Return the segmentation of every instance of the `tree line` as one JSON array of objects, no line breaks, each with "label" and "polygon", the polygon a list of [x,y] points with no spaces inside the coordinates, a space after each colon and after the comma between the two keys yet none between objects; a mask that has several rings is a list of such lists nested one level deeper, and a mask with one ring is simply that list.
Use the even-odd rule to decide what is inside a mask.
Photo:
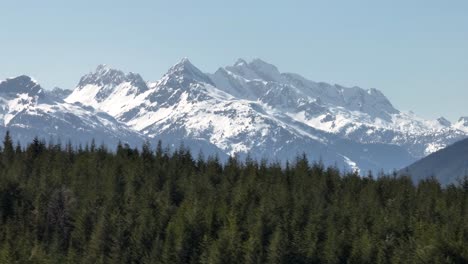
[{"label": "tree line", "polygon": [[49,143],[36,139],[24,147],[14,143],[7,132],[0,153],[0,263],[468,263],[468,179],[443,187],[432,177],[414,184],[410,178],[393,175],[361,176],[356,173],[343,173],[333,167],[326,167],[319,162],[310,162],[304,155],[285,165],[232,157],[224,164],[215,157],[194,156],[183,146],[173,152],[163,148],[161,142],[154,148],[148,144],[136,149],[120,143],[114,152],[93,143],[82,147]]}]

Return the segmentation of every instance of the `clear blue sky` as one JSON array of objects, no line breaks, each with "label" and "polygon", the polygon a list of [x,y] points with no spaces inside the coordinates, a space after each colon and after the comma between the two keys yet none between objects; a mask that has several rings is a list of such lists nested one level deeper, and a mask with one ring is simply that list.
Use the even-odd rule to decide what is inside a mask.
[{"label": "clear blue sky", "polygon": [[170,66],[186,56],[203,71],[213,72],[220,66],[231,64],[239,57],[247,59],[259,57],[278,66],[280,70],[299,73],[313,80],[366,88],[377,87],[401,110],[412,110],[426,118],[445,116],[452,120],[468,113],[468,0],[442,1],[418,0],[406,1],[243,1],[203,1],[87,1],[1,1],[0,6],[0,79],[21,74],[33,75],[46,89],[54,87],[73,88],[81,76],[102,63],[127,71],[139,72],[146,80],[157,80]]}]

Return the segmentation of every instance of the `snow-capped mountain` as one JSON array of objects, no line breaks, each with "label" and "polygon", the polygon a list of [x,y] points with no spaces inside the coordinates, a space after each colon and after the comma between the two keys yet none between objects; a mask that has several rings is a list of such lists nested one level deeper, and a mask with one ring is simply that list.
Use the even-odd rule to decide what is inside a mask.
[{"label": "snow-capped mountain", "polygon": [[120,141],[131,144],[139,144],[143,142],[143,138],[139,133],[132,130],[116,120],[111,116],[103,112],[98,112],[91,108],[80,104],[69,104],[60,99],[58,95],[54,96],[47,92],[34,80],[27,76],[20,76],[0,82],[0,132],[4,133],[9,129],[14,139],[24,143],[29,143],[36,136],[42,139],[58,141],[59,140],[65,143],[69,141],[76,145],[82,143],[89,143],[94,138],[97,144],[104,143],[108,145],[115,145]]},{"label": "snow-capped mountain", "polygon": [[[56,136],[68,133],[54,125],[48,130],[38,125],[44,117],[62,121],[71,116],[77,120],[69,122],[70,130],[85,129],[89,134],[100,133],[104,137],[121,139],[126,141],[147,139],[153,142],[160,139],[166,144],[176,147],[182,142],[194,152],[202,151],[205,155],[217,154],[222,158],[235,154],[284,162],[304,153],[312,160],[321,160],[328,164],[335,164],[341,168],[367,170],[383,170],[399,169],[468,135],[468,118],[462,118],[454,124],[444,118],[425,120],[412,113],[401,112],[377,89],[348,88],[343,86],[311,81],[297,74],[280,72],[275,66],[258,59],[248,62],[241,59],[231,66],[220,68],[213,74],[205,74],[185,57],[158,80],[147,82],[138,74],[119,71],[100,64],[95,71],[83,76],[71,94],[61,90],[47,92],[24,80],[16,80],[17,84],[6,86],[4,81],[0,86],[5,92],[13,90],[14,96],[2,97],[8,106],[3,114],[3,120],[10,120],[20,112],[29,107],[40,114],[41,119],[35,123],[26,119],[21,123],[12,123],[29,127],[40,127],[40,131],[30,130],[42,135],[54,132]],[[11,127],[10,122],[5,121],[5,127]]]},{"label": "snow-capped mountain", "polygon": [[460,123],[453,125],[443,117],[433,121],[421,119],[412,113],[404,113],[394,108],[388,99],[378,89],[364,89],[357,87],[347,88],[337,85],[309,81],[300,75],[288,73],[280,73],[276,67],[263,61],[256,59],[249,63],[241,59],[232,66],[219,69],[212,77],[217,87],[227,92],[231,91],[238,96],[251,100],[257,100],[274,108],[279,109],[294,120],[323,131],[329,132],[351,140],[363,143],[376,143],[391,144],[401,146],[408,150],[413,157],[420,158],[467,136],[466,126]]},{"label": "snow-capped mountain", "polygon": [[443,119],[428,121],[409,113],[403,113],[393,107],[389,100],[377,89],[348,88],[340,86],[314,82],[292,73],[282,73],[274,66],[258,59],[249,63],[240,59],[234,65],[221,68],[213,74],[205,74],[185,58],[175,65],[158,81],[145,83],[139,75],[131,73],[127,74],[101,65],[94,72],[84,76],[73,92],[65,101],[71,103],[79,102],[110,114],[118,120],[153,140],[160,139],[169,144],[178,144],[182,141],[196,151],[200,149],[207,154],[217,153],[221,155],[248,154],[256,158],[284,161],[305,152],[313,160],[321,159],[327,163],[353,169],[370,170],[400,168],[467,135],[464,126],[458,127]]},{"label": "snow-capped mountain", "polygon": [[358,87],[346,88],[336,85],[331,85],[324,83],[316,83],[308,80],[296,74],[284,73],[280,73],[276,67],[259,59],[256,59],[249,63],[239,59],[234,66],[222,67],[214,74],[211,77],[219,88],[227,92],[234,94],[238,97],[251,100],[258,100],[272,107],[294,112],[299,111],[307,116],[314,115],[318,113],[326,113],[329,107],[338,107],[346,109],[348,111],[355,111],[367,114],[371,117],[388,120],[390,115],[398,112],[381,92],[375,89],[364,90]]}]

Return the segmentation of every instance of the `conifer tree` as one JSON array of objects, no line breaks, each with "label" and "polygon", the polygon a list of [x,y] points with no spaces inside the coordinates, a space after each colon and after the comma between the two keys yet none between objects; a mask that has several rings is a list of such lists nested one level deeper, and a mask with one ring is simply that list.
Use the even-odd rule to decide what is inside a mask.
[{"label": "conifer tree", "polygon": [[13,147],[13,142],[9,131],[7,131],[4,138],[3,142],[3,146],[2,161],[5,167],[6,166],[11,165],[11,164],[13,161],[15,151]]}]

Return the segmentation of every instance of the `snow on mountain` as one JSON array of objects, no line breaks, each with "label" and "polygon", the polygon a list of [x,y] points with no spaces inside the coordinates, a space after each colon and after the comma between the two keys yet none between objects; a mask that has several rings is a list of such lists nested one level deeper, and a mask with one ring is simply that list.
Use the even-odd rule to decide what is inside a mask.
[{"label": "snow on mountain", "polygon": [[218,69],[211,77],[218,88],[242,98],[261,101],[285,113],[295,120],[317,129],[335,134],[345,138],[364,143],[373,143],[392,144],[404,147],[416,158],[420,158],[467,136],[466,129],[458,123],[453,125],[443,117],[433,121],[423,119],[411,113],[405,113],[395,109],[383,93],[376,89],[364,89],[357,87],[346,88],[342,86],[310,81],[299,75],[291,73],[280,73],[276,67],[263,61],[256,59],[249,63],[244,60],[240,59],[233,65]]},{"label": "snow on mountain", "polygon": [[[390,119],[390,114],[399,113],[379,90],[373,89],[364,90],[358,87],[347,88],[337,85],[331,85],[324,83],[318,83],[310,81],[299,75],[288,73],[280,73],[276,67],[259,59],[255,59],[250,64],[241,59],[233,66],[228,66],[220,69],[211,76],[217,87],[227,92],[232,93],[239,97],[254,100],[259,100],[276,107],[295,110],[302,106],[310,104],[320,105],[326,107],[341,107],[351,111],[357,111],[369,114],[372,117],[378,117],[384,119]],[[283,96],[293,97],[291,101],[285,104],[275,105],[279,91]],[[312,108],[311,111],[303,111],[307,114],[317,114],[316,108]]]},{"label": "snow on mountain", "polygon": [[87,74],[81,78],[77,86],[73,91],[65,100],[69,103],[79,102],[85,105],[91,106],[95,108],[115,116],[124,109],[126,109],[134,107],[133,102],[139,101],[135,99],[141,94],[148,90],[148,87],[146,83],[139,74],[131,73],[126,74],[118,70],[112,69],[105,65],[99,65],[95,72]]},{"label": "snow on mountain", "polygon": [[[242,81],[250,82],[256,90],[234,83],[240,89],[236,92],[220,86],[212,75],[205,74],[193,65],[188,59],[184,58],[170,69],[159,81],[147,83],[144,92],[139,92],[124,78],[125,74],[116,70],[109,69],[102,71],[99,66],[95,73],[88,74],[94,78],[83,77],[88,81],[79,83],[76,89],[65,101],[70,102],[79,102],[106,112],[151,139],[161,139],[167,143],[175,145],[183,142],[195,151],[201,150],[207,154],[232,155],[250,155],[256,158],[285,161],[305,152],[313,160],[321,159],[327,163],[354,170],[358,165],[364,170],[380,168],[385,164],[385,169],[399,168],[414,160],[407,151],[397,146],[375,143],[361,144],[306,124],[291,117],[287,110],[296,110],[325,113],[328,105],[320,105],[320,98],[304,97],[305,92],[292,90],[291,87],[277,82],[287,80],[275,67],[258,60],[254,61],[252,69],[238,69],[239,72],[256,79],[252,82],[242,77],[234,76]],[[108,83],[100,82],[110,72],[120,72],[108,78]],[[352,99],[342,97],[340,103],[352,104]],[[390,159],[385,157],[384,153],[394,153],[396,158]],[[104,91],[107,97],[96,97]],[[243,60],[235,65],[247,64]]]},{"label": "snow on mountain", "polygon": [[16,128],[19,134],[66,135],[85,142],[96,135],[106,142],[121,140],[130,142],[136,145],[144,139],[152,141],[161,140],[173,148],[183,143],[195,152],[202,151],[205,155],[216,154],[223,158],[234,154],[284,162],[304,153],[312,160],[322,160],[327,164],[358,171],[399,169],[468,135],[468,118],[463,118],[453,124],[444,118],[426,120],[415,115],[397,110],[380,90],[343,86],[311,81],[297,74],[280,72],[276,66],[258,59],[249,62],[239,59],[234,65],[220,68],[213,74],[205,74],[185,58],[168,70],[159,80],[147,82],[137,73],[126,73],[100,64],[95,71],[83,76],[71,94],[60,90],[44,92],[39,85],[23,76],[16,80],[7,80],[0,83],[0,119],[6,129]]},{"label": "snow on mountain", "polygon": [[120,141],[135,144],[143,143],[143,137],[134,131],[117,121],[111,116],[105,113],[96,111],[89,107],[85,107],[80,104],[72,104],[66,103],[62,100],[45,92],[39,84],[28,76],[19,76],[19,77],[8,79],[0,83],[0,132],[4,133],[6,130],[10,130],[11,134],[18,140],[23,143],[29,142],[36,136],[46,139],[60,139],[64,141],[70,141],[75,144],[90,142],[93,138],[98,143],[104,143],[108,145],[114,145]]}]

